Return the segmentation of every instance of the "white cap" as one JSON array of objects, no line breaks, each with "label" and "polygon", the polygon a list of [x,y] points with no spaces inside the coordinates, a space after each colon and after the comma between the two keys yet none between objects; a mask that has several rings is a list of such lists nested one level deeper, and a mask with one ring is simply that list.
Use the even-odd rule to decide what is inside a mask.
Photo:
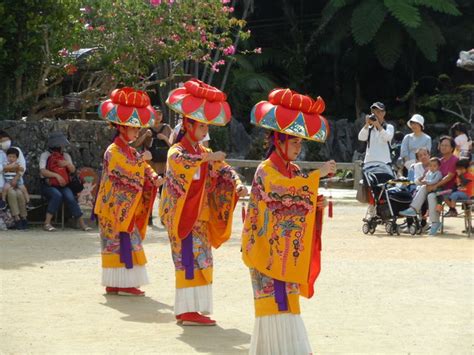
[{"label": "white cap", "polygon": [[418,114],[414,114],[407,123],[407,124],[411,129],[411,124],[409,123],[413,122],[417,123],[421,125],[422,129],[424,129],[424,117],[422,115]]}]

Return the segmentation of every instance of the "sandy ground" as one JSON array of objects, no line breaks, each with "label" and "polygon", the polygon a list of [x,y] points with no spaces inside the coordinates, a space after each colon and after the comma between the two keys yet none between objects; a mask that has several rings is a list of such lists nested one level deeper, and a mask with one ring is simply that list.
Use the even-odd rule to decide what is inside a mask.
[{"label": "sandy ground", "polygon": [[[24,232],[0,232],[1,284],[0,353],[157,353],[162,354],[195,353],[226,354],[247,352],[253,327],[253,304],[249,275],[240,258],[241,208],[237,208],[232,240],[215,252],[214,316],[219,325],[215,327],[182,327],[175,324],[173,312],[174,292],[174,274],[167,237],[162,227],[152,227],[145,244],[151,284],[144,287],[148,296],[141,298],[105,296],[100,285],[100,258],[97,232],[88,233],[72,230],[49,233],[37,229]],[[435,237],[387,236],[382,230],[371,237],[360,233],[364,207],[346,202],[335,206],[335,218],[326,221],[323,244],[323,270],[317,282],[316,296],[310,300],[302,299],[302,314],[315,353],[440,353],[467,354],[473,352],[473,303],[474,299],[473,240],[462,234],[462,219],[448,219],[447,234]]]}]

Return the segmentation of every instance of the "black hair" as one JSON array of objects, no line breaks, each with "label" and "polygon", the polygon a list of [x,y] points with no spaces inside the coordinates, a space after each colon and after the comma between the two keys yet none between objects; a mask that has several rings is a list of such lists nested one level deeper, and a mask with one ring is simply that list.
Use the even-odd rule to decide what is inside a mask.
[{"label": "black hair", "polygon": [[6,137],[11,139],[10,135],[5,131],[4,130],[0,130],[0,139],[3,138],[5,138]]},{"label": "black hair", "polygon": [[453,137],[445,135],[445,136],[440,137],[439,141],[440,145],[444,140],[448,140],[450,143],[452,149],[454,150],[456,148],[456,144],[453,138]]},{"label": "black hair", "polygon": [[468,169],[470,165],[470,159],[464,158],[460,158],[456,163],[456,168],[463,168]]},{"label": "black hair", "polygon": [[6,155],[10,155],[10,154],[14,155],[18,158],[19,157],[19,153],[18,149],[17,149],[13,147],[12,147],[8,149],[7,148]]},{"label": "black hair", "polygon": [[436,162],[438,166],[438,168],[441,164],[441,160],[437,157],[432,157],[431,159],[430,157],[430,162]]},{"label": "black hair", "polygon": [[455,135],[456,130],[457,131],[461,132],[461,134],[465,134],[468,138],[469,141],[470,139],[467,126],[463,123],[461,122],[457,122],[453,124],[450,129],[450,134],[454,139]]}]

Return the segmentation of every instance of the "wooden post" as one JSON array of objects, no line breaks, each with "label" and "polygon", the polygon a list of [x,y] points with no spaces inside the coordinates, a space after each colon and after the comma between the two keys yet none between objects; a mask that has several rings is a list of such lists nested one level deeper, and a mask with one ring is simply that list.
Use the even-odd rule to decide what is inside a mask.
[{"label": "wooden post", "polygon": [[362,161],[358,160],[357,159],[354,163],[354,183],[353,187],[356,191],[358,188],[359,182],[362,178],[362,166],[361,168]]}]

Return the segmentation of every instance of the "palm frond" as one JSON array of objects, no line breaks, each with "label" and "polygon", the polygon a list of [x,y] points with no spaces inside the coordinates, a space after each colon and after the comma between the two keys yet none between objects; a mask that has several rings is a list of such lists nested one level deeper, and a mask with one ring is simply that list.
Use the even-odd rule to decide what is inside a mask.
[{"label": "palm frond", "polygon": [[422,22],[420,26],[417,29],[409,28],[406,29],[411,38],[416,42],[418,48],[429,61],[435,62],[437,59],[438,49],[438,45],[437,41],[433,35],[431,27],[426,22]]},{"label": "palm frond", "polygon": [[435,11],[446,14],[455,16],[459,16],[463,14],[459,11],[459,10],[456,3],[454,1],[450,0],[413,0],[413,4],[418,5],[419,5],[430,8]]},{"label": "palm frond", "polygon": [[404,25],[409,28],[416,28],[421,24],[421,19],[419,9],[411,4],[411,0],[384,0],[384,3],[390,13],[400,22]]},{"label": "palm frond", "polygon": [[365,0],[357,6],[353,12],[351,20],[351,26],[353,37],[357,44],[362,45],[369,43],[372,40],[382,24],[385,18],[387,11],[381,2],[377,0]]},{"label": "palm frond", "polygon": [[400,57],[402,50],[403,35],[401,31],[399,26],[391,21],[386,24],[378,31],[376,36],[374,40],[375,49],[375,53],[378,60],[380,64],[384,67],[388,69],[393,69],[393,68]]}]

